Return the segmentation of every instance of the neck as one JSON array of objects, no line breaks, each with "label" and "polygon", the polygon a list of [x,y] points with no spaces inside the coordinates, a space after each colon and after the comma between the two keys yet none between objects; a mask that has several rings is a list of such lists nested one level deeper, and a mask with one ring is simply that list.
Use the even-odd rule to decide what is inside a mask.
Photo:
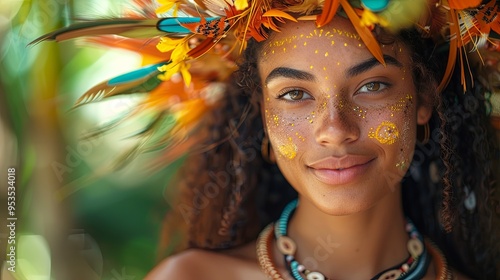
[{"label": "neck", "polygon": [[310,270],[319,271],[329,278],[340,279],[370,279],[378,273],[403,261],[409,256],[407,248],[408,235],[405,229],[406,222],[402,209],[400,188],[398,190],[390,194],[368,210],[353,214],[341,216],[333,216],[322,212],[306,199],[299,199],[299,204],[292,217],[289,226],[288,234],[298,245],[296,259]]}]

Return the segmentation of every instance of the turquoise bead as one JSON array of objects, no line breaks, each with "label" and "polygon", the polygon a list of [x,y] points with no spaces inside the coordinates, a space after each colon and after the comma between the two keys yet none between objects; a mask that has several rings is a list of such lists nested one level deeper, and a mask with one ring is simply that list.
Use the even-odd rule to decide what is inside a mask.
[{"label": "turquoise bead", "polygon": [[361,0],[362,6],[374,12],[379,12],[383,10],[388,6],[389,0]]}]

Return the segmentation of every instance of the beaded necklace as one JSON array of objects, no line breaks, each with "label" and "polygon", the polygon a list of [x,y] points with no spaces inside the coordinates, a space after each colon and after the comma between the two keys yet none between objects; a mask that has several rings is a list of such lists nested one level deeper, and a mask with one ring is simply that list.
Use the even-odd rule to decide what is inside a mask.
[{"label": "beaded necklace", "polygon": [[[274,224],[268,225],[260,234],[257,244],[257,253],[260,265],[266,274],[273,279],[283,279],[276,268],[270,249],[273,238],[273,230],[279,251],[283,254],[287,268],[292,277],[297,280],[328,280],[325,276],[319,272],[309,270],[299,263],[294,257],[297,247],[294,241],[287,236],[287,230],[289,219],[297,205],[298,201],[294,200],[287,205],[283,211],[279,220]],[[430,257],[426,247],[429,247],[430,253],[434,259],[438,271],[438,275],[437,279],[450,279],[450,274],[447,267],[446,261],[437,248],[431,243],[426,241],[426,246],[424,246],[424,240],[412,223],[408,220],[406,229],[410,237],[408,244],[409,258],[400,264],[385,270],[375,276],[371,279],[405,279],[407,280],[420,279],[425,275],[429,264]]]}]

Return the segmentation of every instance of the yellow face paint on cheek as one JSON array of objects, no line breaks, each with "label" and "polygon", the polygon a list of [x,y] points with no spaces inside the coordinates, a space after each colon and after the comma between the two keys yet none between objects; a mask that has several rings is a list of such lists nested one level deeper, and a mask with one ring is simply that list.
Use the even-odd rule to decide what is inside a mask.
[{"label": "yellow face paint on cheek", "polygon": [[[406,109],[408,109],[412,102],[413,97],[409,94],[408,93],[405,97],[400,99],[394,104],[389,107],[392,112],[400,112]],[[390,115],[393,116],[393,114]]]},{"label": "yellow face paint on cheek", "polygon": [[294,142],[293,143],[292,137],[288,137],[288,139],[287,143],[281,144],[278,145],[278,152],[284,157],[291,160],[292,159],[296,157],[297,153],[297,147]]},{"label": "yellow face paint on cheek", "polygon": [[368,134],[369,138],[375,139],[380,142],[378,143],[385,144],[386,144],[390,145],[395,143],[399,138],[399,131],[397,127],[394,123],[387,121],[383,121],[375,130],[371,128]]}]

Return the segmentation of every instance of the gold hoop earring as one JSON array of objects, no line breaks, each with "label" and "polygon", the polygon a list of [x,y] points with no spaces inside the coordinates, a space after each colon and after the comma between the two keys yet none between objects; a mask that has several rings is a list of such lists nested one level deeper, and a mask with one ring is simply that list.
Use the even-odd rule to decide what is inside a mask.
[{"label": "gold hoop earring", "polygon": [[[417,137],[417,140],[420,142],[418,143],[424,145],[428,143],[430,139],[430,126],[428,122],[423,125],[417,127],[420,128],[421,132],[421,136],[423,133],[423,136],[420,141],[419,137]],[[418,130],[417,133],[418,135]]]},{"label": "gold hoop earring", "polygon": [[264,160],[269,163],[275,163],[272,157],[271,158],[272,148],[269,139],[267,136],[268,135],[264,135],[261,146],[261,153]]}]

